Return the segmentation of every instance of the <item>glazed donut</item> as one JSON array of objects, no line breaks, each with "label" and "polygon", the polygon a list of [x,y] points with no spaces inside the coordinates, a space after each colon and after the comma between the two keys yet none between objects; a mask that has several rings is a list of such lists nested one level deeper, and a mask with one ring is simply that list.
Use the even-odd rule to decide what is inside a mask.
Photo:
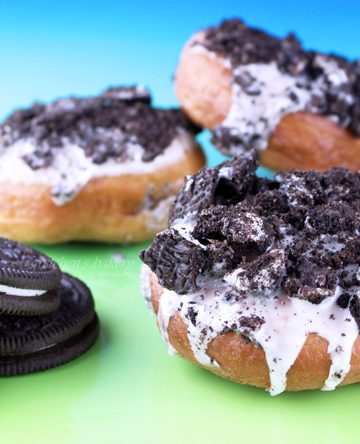
[{"label": "glazed donut", "polygon": [[62,99],[48,105],[36,104],[29,109],[15,111],[0,126],[0,235],[23,242],[55,243],[76,240],[83,240],[128,243],[146,240],[165,227],[170,203],[181,186],[184,175],[192,174],[204,165],[204,154],[195,140],[197,129],[178,109],[158,109],[151,106],[149,93],[142,87],[110,88],[99,97]]},{"label": "glazed donut", "polygon": [[346,167],[354,171],[360,169],[360,61],[350,62],[342,57],[304,50],[295,36],[290,34],[281,40],[260,30],[247,27],[240,19],[234,19],[195,34],[186,45],[182,53],[176,74],[175,86],[177,95],[183,109],[196,122],[212,130],[214,144],[225,154],[235,156],[253,147],[260,150],[262,164],[275,170],[307,169],[324,170],[333,167]]},{"label": "glazed donut", "polygon": [[188,179],[172,206],[168,229],[158,234],[149,248],[140,254],[144,263],[141,278],[143,296],[156,317],[160,331],[170,350],[218,375],[240,383],[265,388],[274,396],[282,392],[316,389],[333,390],[336,386],[360,382],[360,291],[360,241],[358,236],[360,204],[360,174],[344,169],[334,169],[323,172],[305,172],[297,171],[278,173],[273,180],[258,178],[255,173],[258,164],[256,156],[248,154],[210,169],[204,169]]}]

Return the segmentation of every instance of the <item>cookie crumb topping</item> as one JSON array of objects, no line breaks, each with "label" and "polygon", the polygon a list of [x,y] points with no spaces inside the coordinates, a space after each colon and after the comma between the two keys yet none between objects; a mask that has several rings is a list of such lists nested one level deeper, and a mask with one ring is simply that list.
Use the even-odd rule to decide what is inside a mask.
[{"label": "cookie crumb topping", "polygon": [[22,159],[34,170],[52,166],[56,151],[70,145],[78,146],[93,163],[99,165],[111,160],[121,162],[133,158],[137,145],[142,148],[141,158],[142,162],[151,162],[167,148],[178,133],[181,128],[194,133],[198,130],[185,116],[180,109],[161,109],[152,107],[150,92],[143,87],[136,86],[132,87],[116,87],[110,88],[99,96],[87,98],[78,98],[72,97],[58,100],[49,104],[36,103],[30,108],[17,110],[6,119],[0,126],[0,146],[10,149],[18,140],[29,140],[36,148]]},{"label": "cookie crumb topping", "polygon": [[256,295],[260,297],[276,297],[280,294],[307,300],[317,305],[333,293],[338,285],[343,289],[342,300],[349,294],[348,302],[357,297],[360,280],[360,173],[351,173],[345,169],[333,169],[326,172],[305,172],[295,171],[277,174],[273,180],[258,178],[255,173],[258,164],[256,155],[252,153],[244,157],[229,161],[211,169],[204,169],[188,179],[172,207],[168,229],[157,235],[152,245],[142,253],[142,260],[155,272],[162,286],[181,294],[201,289],[209,279],[223,279],[230,284],[235,296]]},{"label": "cookie crumb topping", "polygon": [[37,104],[28,109],[15,111],[0,126],[0,177],[2,181],[11,183],[38,184],[50,187],[52,201],[58,206],[66,205],[75,198],[85,185],[93,179],[120,176],[128,174],[147,174],[164,167],[171,163],[181,162],[187,150],[194,146],[194,136],[199,129],[192,124],[179,109],[161,109],[152,107],[150,94],[143,86],[110,88],[98,97],[61,99],[47,105]]}]

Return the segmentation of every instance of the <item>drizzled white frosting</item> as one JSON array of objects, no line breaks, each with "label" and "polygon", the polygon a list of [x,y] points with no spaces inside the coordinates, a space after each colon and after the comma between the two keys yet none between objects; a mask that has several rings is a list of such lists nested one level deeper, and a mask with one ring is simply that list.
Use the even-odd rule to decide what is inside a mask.
[{"label": "drizzled white frosting", "polygon": [[150,231],[155,233],[161,231],[165,225],[166,225],[170,206],[174,200],[174,194],[164,198],[157,201],[156,204],[148,208],[143,205],[140,211],[147,210],[149,211],[147,222],[147,227]]},{"label": "drizzled white frosting", "polygon": [[[328,89],[328,82],[338,85],[345,83],[348,79],[345,71],[338,66],[336,62],[318,57],[325,74],[312,83],[302,77],[291,76],[280,71],[275,62],[267,64],[251,64],[237,67],[233,73],[234,78],[246,75],[253,78],[253,82],[246,92],[237,82],[233,82],[232,89],[232,103],[228,115],[220,126],[229,128],[232,134],[240,137],[247,143],[252,143],[256,149],[263,149],[267,147],[268,140],[283,117],[289,114],[301,111],[306,111],[315,113],[319,112],[317,108],[311,105],[311,97],[318,97],[321,101]],[[353,102],[353,97],[349,94],[346,98],[349,104]],[[329,117],[337,123],[338,117],[334,115]],[[251,90],[257,94],[251,94]],[[296,100],[291,98],[296,96]],[[255,140],[254,135],[258,136]]]},{"label": "drizzled white frosting", "polygon": [[42,295],[46,293],[46,290],[30,289],[26,289],[9,286],[1,284],[0,285],[0,293],[3,293],[9,295],[15,296],[32,297],[38,296]]},{"label": "drizzled white frosting", "polygon": [[170,355],[177,353],[175,349],[171,344],[169,340],[168,330],[168,326],[170,318],[178,311],[179,307],[179,296],[175,292],[169,291],[165,291],[162,295],[159,302],[159,307],[157,315],[157,319],[159,328],[162,336],[168,347],[168,351]]},{"label": "drizzled white frosting", "polygon": [[[208,367],[218,367],[219,363],[215,362],[207,353],[208,344],[228,327],[236,325],[235,331],[245,335],[262,347],[268,364],[271,386],[269,390],[271,395],[277,395],[286,389],[287,373],[295,362],[309,334],[314,332],[328,341],[328,352],[332,362],[328,376],[322,390],[333,390],[345,377],[349,371],[353,346],[358,336],[358,327],[348,308],[340,308],[336,302],[342,290],[338,286],[333,296],[326,298],[318,306],[306,300],[284,296],[270,297],[249,295],[235,302],[224,297],[227,291],[232,288],[226,281],[209,281],[209,286],[196,293],[183,295],[164,289],[161,296],[157,318],[161,333],[171,352],[175,352],[169,341],[167,330],[170,318],[178,312],[187,327],[189,341],[196,360],[202,365]],[[241,321],[242,317],[248,318],[254,316],[261,319],[257,329],[251,331],[246,323]],[[149,268],[143,264],[142,281],[149,280]],[[189,317],[189,311],[196,314]]]},{"label": "drizzled white frosting", "polygon": [[[279,71],[275,63],[268,64],[251,64],[239,67],[234,70],[234,76],[242,76],[247,74],[255,79],[252,85],[252,89],[260,94],[254,95],[246,93],[238,83],[234,82],[232,86],[232,98],[231,107],[227,116],[220,126],[230,128],[232,135],[239,136],[247,143],[252,142],[254,134],[262,136],[254,141],[256,149],[265,149],[269,138],[283,116],[296,111],[304,110],[310,99],[311,95],[309,91],[297,86],[297,79]],[[294,92],[298,98],[298,102],[291,101],[290,92]]]},{"label": "drizzled white frosting", "polygon": [[5,147],[0,145],[0,182],[6,182],[45,185],[51,187],[52,199],[56,205],[63,205],[72,200],[75,196],[91,179],[109,176],[118,176],[128,174],[144,174],[153,172],[172,163],[180,162],[188,148],[193,145],[193,136],[179,128],[178,135],[166,149],[151,162],[142,161],[143,148],[139,145],[134,143],[129,148],[131,159],[117,162],[111,158],[102,164],[94,164],[90,158],[86,156],[82,148],[64,140],[64,146],[53,150],[54,158],[51,166],[34,170],[23,160],[23,156],[30,155],[36,150],[36,146],[31,139],[20,139],[12,145]]},{"label": "drizzled white frosting", "polygon": [[[228,114],[219,127],[228,129],[231,135],[237,140],[242,140],[235,146],[230,148],[236,155],[241,150],[249,147],[261,150],[266,148],[270,137],[283,117],[288,114],[303,111],[314,113],[321,113],[321,107],[312,104],[312,98],[316,98],[319,103],[323,103],[326,94],[331,86],[338,87],[349,82],[348,74],[341,68],[337,62],[319,54],[316,58],[316,64],[324,72],[315,80],[310,80],[303,75],[292,76],[280,70],[275,62],[267,63],[253,63],[245,65],[240,65],[232,68],[232,93],[231,106]],[[218,58],[215,53],[205,48],[197,41],[190,49],[194,52],[206,53],[210,58],[215,57],[224,64],[226,68],[231,69],[231,61],[225,58]],[[350,94],[340,91],[337,93],[350,105],[354,103],[354,97]],[[338,118],[335,114],[328,117],[338,123]],[[246,79],[242,84],[234,79],[237,78]],[[348,126],[350,118],[348,122],[343,122],[343,126]]]},{"label": "drizzled white frosting", "polygon": [[153,309],[151,301],[151,289],[149,275],[149,267],[148,267],[144,265],[141,267],[140,278],[140,286],[141,292],[147,306],[153,314]]}]

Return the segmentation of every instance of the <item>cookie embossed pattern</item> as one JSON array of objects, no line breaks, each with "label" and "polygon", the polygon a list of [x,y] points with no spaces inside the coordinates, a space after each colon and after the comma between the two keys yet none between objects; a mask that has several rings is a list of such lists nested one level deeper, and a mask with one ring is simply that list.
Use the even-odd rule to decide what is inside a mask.
[{"label": "cookie embossed pattern", "polygon": [[56,262],[33,248],[8,239],[0,238],[0,376],[12,376],[46,370],[66,363],[77,358],[92,347],[99,335],[99,322],[95,309],[92,294],[83,282],[61,271]]},{"label": "cookie embossed pattern", "polygon": [[[142,274],[144,296],[156,314],[160,331],[170,349],[220,375],[236,381],[267,388],[273,396],[287,390],[315,389],[332,390],[341,383],[357,382],[360,378],[358,366],[353,351],[359,336],[360,317],[359,230],[360,175],[344,169],[334,169],[321,173],[295,171],[277,174],[272,180],[257,177],[255,173],[258,164],[257,155],[250,152],[241,158],[226,162],[212,169],[204,169],[194,176],[188,177],[172,208],[168,229],[158,234],[151,246],[140,254],[145,264]],[[321,340],[326,340],[326,348],[320,351]],[[237,345],[247,352],[243,354],[236,350]]]}]

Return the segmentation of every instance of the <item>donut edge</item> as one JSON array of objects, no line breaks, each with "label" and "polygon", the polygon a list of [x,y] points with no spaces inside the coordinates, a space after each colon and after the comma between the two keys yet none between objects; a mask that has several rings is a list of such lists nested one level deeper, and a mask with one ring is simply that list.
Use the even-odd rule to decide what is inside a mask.
[{"label": "donut edge", "polygon": [[[56,206],[52,200],[50,187],[45,185],[2,182],[0,186],[0,198],[2,202],[0,214],[0,235],[20,242],[31,243],[52,244],[71,241],[94,241],[124,243],[133,243],[149,240],[158,232],[165,228],[169,208],[173,198],[182,187],[184,176],[193,174],[205,165],[205,156],[199,144],[193,138],[190,146],[185,146],[182,158],[158,169],[152,173],[140,174],[128,174],[120,176],[110,176],[93,179],[86,184],[72,201],[62,206]],[[150,192],[155,201],[155,206],[145,204]]]},{"label": "donut edge", "polygon": [[[168,329],[169,342],[179,355],[193,363],[231,381],[261,388],[269,389],[270,385],[269,371],[264,352],[261,347],[234,332],[227,333],[218,336],[208,345],[207,354],[220,364],[220,368],[203,366],[197,362],[191,349],[187,333],[187,328],[180,315],[176,315],[170,318]],[[288,372],[287,379],[286,391],[297,391],[321,389],[329,373],[331,361],[327,351],[328,342],[316,334],[310,334],[307,339],[295,362]],[[342,386],[360,382],[360,336],[358,336],[353,348],[350,370],[345,379],[338,385]],[[163,287],[159,284],[155,274],[151,271],[148,275],[152,307],[156,316],[159,308],[159,302],[163,292]]]}]

